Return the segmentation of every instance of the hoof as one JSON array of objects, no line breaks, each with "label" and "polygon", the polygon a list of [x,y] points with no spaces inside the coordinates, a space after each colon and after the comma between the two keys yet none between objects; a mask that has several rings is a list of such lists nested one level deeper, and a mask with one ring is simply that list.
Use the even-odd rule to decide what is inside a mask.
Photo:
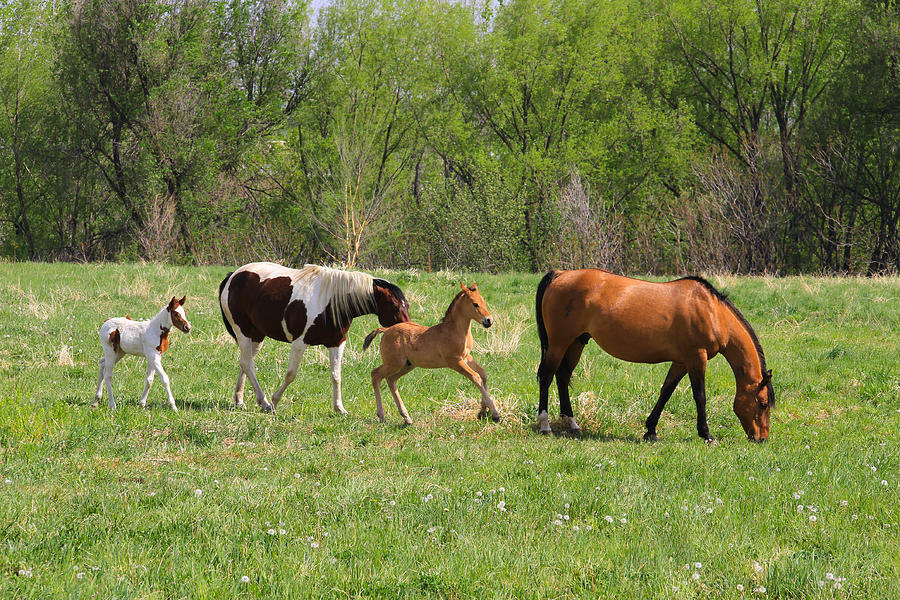
[{"label": "hoof", "polygon": [[718,446],[718,442],[716,439],[712,438],[708,438],[704,441],[706,441],[706,445],[711,447],[714,446]]},{"label": "hoof", "polygon": [[649,431],[644,434],[643,439],[644,441],[652,443],[658,441],[657,433],[653,432],[649,432]]},{"label": "hoof", "polygon": [[245,405],[242,401],[241,403],[234,404],[232,405],[234,410],[241,410],[245,409],[246,406]]},{"label": "hoof", "polygon": [[477,417],[479,419],[483,419],[487,418],[488,412],[487,408],[483,408],[478,412]]},{"label": "hoof", "polygon": [[552,432],[552,430],[548,429],[547,430],[541,429],[540,431],[539,429],[539,434],[545,436],[549,436]]},{"label": "hoof", "polygon": [[271,405],[267,404],[260,407],[261,412],[266,413],[274,413],[275,408]]},{"label": "hoof", "polygon": [[497,414],[491,416],[491,420],[495,423],[499,423],[501,421],[501,417]]}]

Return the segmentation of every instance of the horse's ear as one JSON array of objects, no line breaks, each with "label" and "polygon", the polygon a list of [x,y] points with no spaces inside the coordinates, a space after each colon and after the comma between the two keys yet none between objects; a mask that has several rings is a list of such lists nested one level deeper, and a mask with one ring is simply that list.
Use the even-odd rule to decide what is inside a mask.
[{"label": "horse's ear", "polygon": [[170,301],[167,307],[168,311],[173,311],[178,304],[178,299],[174,296],[173,296]]},{"label": "horse's ear", "polygon": [[477,286],[475,282],[472,282],[468,289],[473,292],[476,291],[477,291]]},{"label": "horse's ear", "polygon": [[186,300],[186,295],[185,295],[178,301],[179,305],[184,305]]},{"label": "horse's ear", "polygon": [[465,291],[467,289],[464,283],[464,282],[461,281],[460,284],[460,288]]},{"label": "horse's ear", "polygon": [[772,370],[768,370],[763,373],[761,382],[758,388],[761,390],[767,386],[771,382],[772,376]]}]

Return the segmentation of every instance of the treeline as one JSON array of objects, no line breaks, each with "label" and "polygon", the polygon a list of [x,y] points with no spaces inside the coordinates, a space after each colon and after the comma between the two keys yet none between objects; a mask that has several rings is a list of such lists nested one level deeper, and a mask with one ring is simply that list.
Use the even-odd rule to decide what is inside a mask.
[{"label": "treeline", "polygon": [[17,259],[97,260],[128,259],[234,264],[257,259],[336,262],[351,266],[541,270],[548,267],[600,266],[622,272],[875,273],[900,270],[900,4],[895,0],[622,0],[608,3],[591,0],[334,0],[313,16],[305,1],[187,0],[11,1],[0,3],[0,254]]}]

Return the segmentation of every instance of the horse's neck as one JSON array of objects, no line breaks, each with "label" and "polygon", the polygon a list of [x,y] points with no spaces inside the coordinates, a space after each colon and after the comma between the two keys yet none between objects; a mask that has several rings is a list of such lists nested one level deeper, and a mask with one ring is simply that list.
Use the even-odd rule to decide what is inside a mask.
[{"label": "horse's neck", "polygon": [[728,333],[728,343],[723,347],[721,352],[729,363],[734,373],[738,385],[753,383],[762,379],[762,367],[757,349],[750,332],[744,324],[730,308],[722,306],[727,313]]},{"label": "horse's neck", "polygon": [[469,330],[471,319],[462,314],[463,302],[460,298],[455,299],[447,317],[442,323],[446,329],[464,337]]},{"label": "horse's neck", "polygon": [[148,330],[153,331],[157,331],[163,329],[171,329],[172,325],[171,317],[167,307],[163,307],[161,311],[152,319],[150,321],[148,325]]}]

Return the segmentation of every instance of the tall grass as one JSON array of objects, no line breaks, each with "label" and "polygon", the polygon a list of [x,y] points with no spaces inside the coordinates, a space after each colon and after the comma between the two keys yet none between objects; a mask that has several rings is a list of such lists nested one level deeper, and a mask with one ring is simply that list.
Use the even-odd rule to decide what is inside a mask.
[{"label": "tall grass", "polygon": [[[442,317],[460,281],[477,281],[497,324],[490,331],[473,327],[477,360],[483,364],[504,419],[498,425],[475,420],[479,395],[471,383],[449,370],[416,370],[400,380],[400,390],[416,424],[406,429],[390,404],[385,425],[376,422],[369,373],[379,362],[376,351],[361,352],[362,337],[378,324],[372,316],[354,322],[343,371],[346,418],[331,414],[327,356],[311,348],[275,416],[251,408],[236,412],[229,406],[237,373],[237,349],[221,325],[215,290],[227,269],[139,265],[0,264],[0,598],[223,598],[228,597],[435,598],[887,598],[900,597],[900,461],[897,432],[900,425],[900,283],[899,279],[715,278],[757,330],[774,373],[778,404],[768,445],[749,444],[731,408],[734,378],[722,357],[711,361],[707,384],[711,430],[721,443],[709,449],[696,437],[694,407],[687,384],[677,390],[659,424],[660,443],[639,444],[643,422],[654,401],[667,366],[624,364],[589,346],[572,382],[576,414],[586,433],[580,438],[539,437],[534,430],[538,348],[531,307],[539,275],[401,272],[380,273],[406,290],[414,320],[431,325]],[[147,411],[136,406],[143,384],[143,362],[124,358],[115,371],[120,410],[90,409],[100,352],[96,332],[103,318],[122,315],[148,319],[174,294],[186,294],[192,334],[176,333],[164,360],[181,412],[169,412],[161,386],[153,386]],[[287,367],[287,346],[267,340],[256,360],[261,383],[271,394]]]}]

